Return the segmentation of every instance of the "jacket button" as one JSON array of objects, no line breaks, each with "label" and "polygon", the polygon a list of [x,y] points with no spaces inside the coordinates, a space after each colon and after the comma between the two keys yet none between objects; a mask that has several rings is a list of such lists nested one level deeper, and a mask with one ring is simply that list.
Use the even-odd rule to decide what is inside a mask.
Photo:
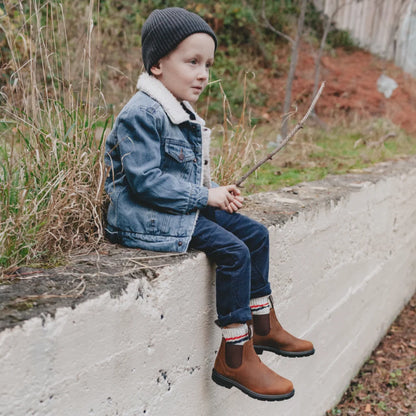
[{"label": "jacket button", "polygon": [[182,244],[182,241],[179,241],[178,244],[178,246],[182,246],[183,242]]},{"label": "jacket button", "polygon": [[195,162],[196,164],[197,160],[196,157],[195,159],[194,157],[193,162]]}]

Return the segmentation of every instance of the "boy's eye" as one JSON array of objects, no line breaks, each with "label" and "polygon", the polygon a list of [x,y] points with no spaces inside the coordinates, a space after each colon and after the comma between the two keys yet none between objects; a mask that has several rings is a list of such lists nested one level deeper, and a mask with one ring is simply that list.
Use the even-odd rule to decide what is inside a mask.
[{"label": "boy's eye", "polygon": [[194,65],[197,64],[197,60],[196,59],[192,59],[191,61],[190,59],[190,63]]}]

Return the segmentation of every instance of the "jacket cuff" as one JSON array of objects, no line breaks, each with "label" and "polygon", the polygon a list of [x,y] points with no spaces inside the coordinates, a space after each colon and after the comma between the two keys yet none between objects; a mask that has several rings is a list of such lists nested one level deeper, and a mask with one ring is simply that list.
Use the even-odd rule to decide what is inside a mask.
[{"label": "jacket cuff", "polygon": [[201,186],[194,186],[194,191],[191,196],[189,202],[188,211],[191,211],[195,209],[202,209],[206,207],[208,202],[208,188]]}]

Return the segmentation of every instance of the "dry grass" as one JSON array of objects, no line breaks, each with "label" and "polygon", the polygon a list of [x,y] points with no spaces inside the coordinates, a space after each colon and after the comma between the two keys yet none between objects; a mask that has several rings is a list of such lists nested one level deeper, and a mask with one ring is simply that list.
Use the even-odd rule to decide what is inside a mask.
[{"label": "dry grass", "polygon": [[211,154],[215,162],[215,168],[212,173],[213,180],[222,185],[235,183],[247,168],[252,166],[256,160],[256,147],[254,139],[255,126],[251,126],[251,120],[249,112],[247,108],[247,74],[244,75],[244,100],[240,116],[237,120],[233,115],[226,94],[220,82],[218,84],[221,90],[223,98],[223,122],[221,127],[217,129],[213,129],[214,143]]},{"label": "dry grass", "polygon": [[[96,137],[99,132],[104,130],[108,122],[99,104],[94,104],[93,96],[101,96],[95,88],[92,41],[95,27],[92,22],[93,2],[88,7],[88,25],[85,29],[85,43],[81,56],[73,56],[69,50],[64,10],[60,3],[30,0],[27,5],[5,2],[6,15],[0,21],[3,42],[2,47],[10,48],[9,60],[2,63],[2,69],[8,78],[2,86],[0,106],[2,116],[0,130],[0,266],[8,268],[18,265],[22,261],[38,261],[45,257],[58,256],[63,252],[86,243],[97,243],[102,237],[102,189],[105,171],[102,161],[103,135]],[[80,81],[76,90],[71,81],[75,77]],[[72,62],[77,62],[77,67],[73,76]]]}]

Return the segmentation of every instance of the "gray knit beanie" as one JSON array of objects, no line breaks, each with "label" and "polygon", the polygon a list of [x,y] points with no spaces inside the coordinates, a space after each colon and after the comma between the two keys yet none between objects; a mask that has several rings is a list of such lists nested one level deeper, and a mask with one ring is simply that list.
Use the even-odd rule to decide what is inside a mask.
[{"label": "gray knit beanie", "polygon": [[176,7],[161,9],[153,10],[143,25],[141,33],[142,39],[142,54],[143,62],[146,70],[150,75],[152,67],[162,58],[177,47],[180,42],[189,36],[195,33],[206,33],[212,37],[215,43],[215,49],[217,46],[217,40],[214,32],[208,24],[198,15],[185,9]]}]

